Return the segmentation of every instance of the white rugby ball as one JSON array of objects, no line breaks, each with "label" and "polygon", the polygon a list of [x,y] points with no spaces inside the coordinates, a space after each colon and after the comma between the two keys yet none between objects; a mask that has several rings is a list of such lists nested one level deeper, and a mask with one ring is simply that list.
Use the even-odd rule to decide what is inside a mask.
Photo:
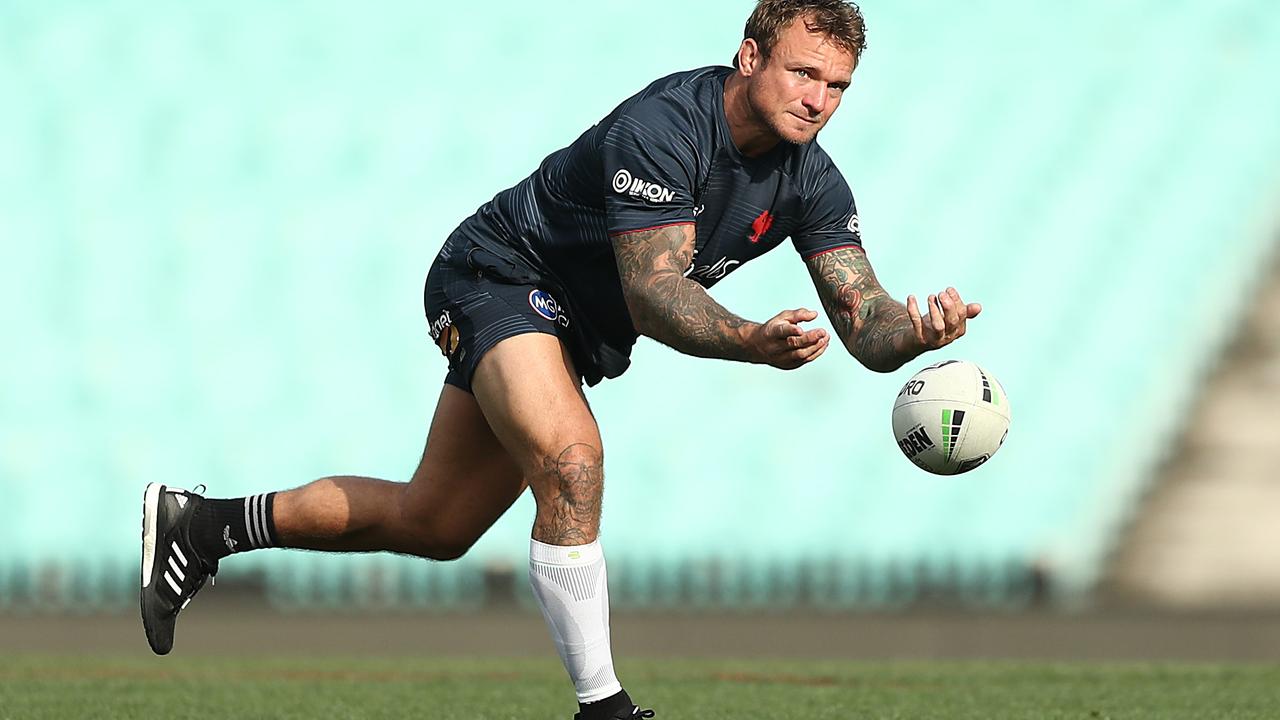
[{"label": "white rugby ball", "polygon": [[903,387],[896,398],[892,415],[893,433],[900,449],[917,466],[933,474],[950,475],[964,473],[981,465],[992,457],[1005,440],[1011,420],[1010,405],[1002,387],[993,375],[974,363],[960,360],[948,360],[927,367],[915,374]]}]

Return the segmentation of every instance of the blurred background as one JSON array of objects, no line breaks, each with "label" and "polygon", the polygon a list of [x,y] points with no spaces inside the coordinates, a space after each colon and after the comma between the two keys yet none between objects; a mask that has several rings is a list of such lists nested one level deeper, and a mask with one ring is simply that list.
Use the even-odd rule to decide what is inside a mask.
[{"label": "blurred background", "polygon": [[[784,652],[789,644],[757,639],[769,618],[804,652],[941,655],[975,653],[1280,656],[1280,477],[1274,464],[1280,394],[1280,279],[1274,260],[1280,221],[1280,8],[1268,0],[1089,0],[1082,2],[864,0],[869,46],[839,113],[819,138],[855,190],[867,251],[884,285],[899,299],[952,285],[986,309],[958,344],[888,375],[872,374],[838,351],[794,373],[686,357],[642,339],[628,374],[589,391],[607,449],[604,532],[617,625],[636,648]],[[147,651],[135,613],[141,493],[147,481],[196,486],[222,498],[294,486],[327,474],[360,474],[407,480],[417,462],[446,364],[430,342],[420,300],[424,273],[448,233],[466,216],[657,76],[732,59],[753,2],[370,3],[278,1],[7,0],[0,4],[0,376],[0,649],[97,643]],[[216,646],[233,622],[236,645],[294,626],[301,645],[321,615],[344,648],[504,649],[526,635],[531,652],[551,653],[524,576],[533,505],[527,494],[465,558],[446,564],[401,557],[266,551],[232,558],[184,616],[183,629]],[[1014,409],[1009,441],[993,461],[962,477],[929,477],[901,457],[888,423],[896,391],[915,370],[948,356],[977,361],[1002,380]],[[715,297],[741,315],[762,320],[785,307],[820,306],[799,256],[784,246],[717,286]]]}]

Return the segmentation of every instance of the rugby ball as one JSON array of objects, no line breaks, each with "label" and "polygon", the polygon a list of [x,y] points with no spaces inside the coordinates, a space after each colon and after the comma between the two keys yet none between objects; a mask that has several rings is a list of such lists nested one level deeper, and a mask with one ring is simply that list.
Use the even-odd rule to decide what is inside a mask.
[{"label": "rugby ball", "polygon": [[1007,435],[1011,419],[1009,400],[1000,384],[991,373],[974,363],[960,360],[949,360],[928,366],[915,374],[902,388],[895,401],[892,414],[892,426],[895,440],[905,456],[917,466],[931,473],[942,475],[954,475],[970,471],[988,461],[1002,445]]}]

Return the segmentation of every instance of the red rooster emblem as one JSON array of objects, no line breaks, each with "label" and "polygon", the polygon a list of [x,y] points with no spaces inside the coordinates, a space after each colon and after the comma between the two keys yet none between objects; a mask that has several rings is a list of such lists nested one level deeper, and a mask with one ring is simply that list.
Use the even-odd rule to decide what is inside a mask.
[{"label": "red rooster emblem", "polygon": [[752,234],[749,238],[750,243],[758,243],[762,236],[769,231],[773,223],[774,219],[768,210],[764,211],[753,221],[751,226]]}]

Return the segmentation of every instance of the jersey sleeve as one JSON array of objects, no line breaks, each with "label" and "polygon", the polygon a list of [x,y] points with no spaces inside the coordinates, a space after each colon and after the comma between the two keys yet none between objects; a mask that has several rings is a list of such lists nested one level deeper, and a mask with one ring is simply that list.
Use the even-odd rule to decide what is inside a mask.
[{"label": "jersey sleeve", "polygon": [[677,124],[656,114],[640,116],[621,115],[607,132],[602,144],[603,177],[607,228],[610,237],[663,226],[694,223],[693,190],[695,171],[695,156],[689,134],[681,131]]},{"label": "jersey sleeve", "polygon": [[799,227],[793,234],[793,244],[798,253],[806,260],[828,251],[844,247],[863,249],[856,206],[851,190],[840,172],[828,160],[824,172],[819,175],[815,190],[806,201],[803,219]]}]

